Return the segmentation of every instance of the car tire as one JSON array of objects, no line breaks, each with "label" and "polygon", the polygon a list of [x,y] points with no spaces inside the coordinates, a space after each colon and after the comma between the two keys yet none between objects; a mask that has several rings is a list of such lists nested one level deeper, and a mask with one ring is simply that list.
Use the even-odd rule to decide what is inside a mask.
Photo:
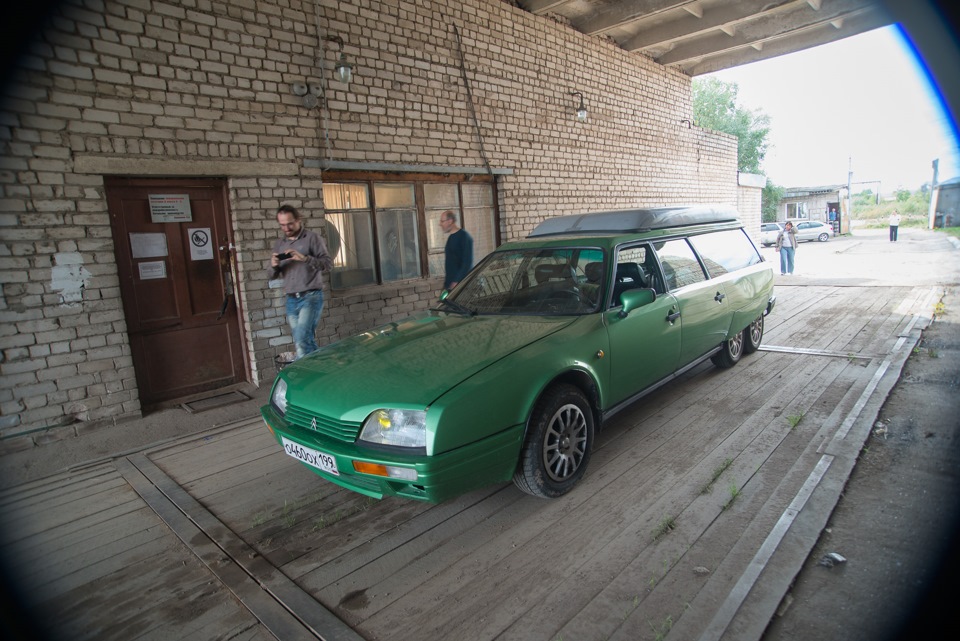
[{"label": "car tire", "polygon": [[533,411],[516,472],[513,479],[516,486],[526,493],[543,498],[555,498],[568,493],[584,474],[591,455],[595,430],[593,413],[589,402],[581,390],[571,385],[561,384],[550,388],[538,401]]},{"label": "car tire", "polygon": [[761,344],[764,328],[764,316],[761,314],[758,318],[744,329],[743,334],[743,354],[751,354],[757,351]]},{"label": "car tire", "polygon": [[829,239],[829,235],[826,233],[822,233],[818,236],[818,240],[821,242],[825,242]]},{"label": "car tire", "polygon": [[721,346],[720,351],[713,355],[711,359],[715,366],[722,369],[733,367],[740,359],[743,353],[744,347],[744,332],[740,331],[734,337],[724,342]]}]

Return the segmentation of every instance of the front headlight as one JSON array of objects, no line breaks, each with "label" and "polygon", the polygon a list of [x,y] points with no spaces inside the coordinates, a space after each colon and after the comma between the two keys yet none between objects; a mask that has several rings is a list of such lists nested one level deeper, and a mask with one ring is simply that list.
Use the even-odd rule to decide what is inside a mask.
[{"label": "front headlight", "polygon": [[278,379],[275,385],[272,393],[271,402],[273,405],[281,415],[285,415],[287,407],[287,398],[286,400],[287,385],[284,379]]},{"label": "front headlight", "polygon": [[377,444],[416,448],[422,448],[426,446],[426,412],[414,410],[381,409],[372,413],[365,421],[359,438],[363,441]]}]

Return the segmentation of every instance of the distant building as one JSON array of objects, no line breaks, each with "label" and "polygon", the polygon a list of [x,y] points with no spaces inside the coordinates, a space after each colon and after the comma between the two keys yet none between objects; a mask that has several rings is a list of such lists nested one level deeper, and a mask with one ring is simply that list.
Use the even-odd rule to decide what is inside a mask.
[{"label": "distant building", "polygon": [[[847,185],[826,185],[826,186],[786,188],[778,206],[777,219],[780,223],[789,219],[804,219],[832,223],[836,234],[849,233],[850,229],[850,223],[847,211]],[[835,216],[831,216],[831,211],[835,212]]]},{"label": "distant building", "polygon": [[939,183],[934,189],[931,196],[930,217],[930,228],[952,227],[960,225],[960,176]]}]

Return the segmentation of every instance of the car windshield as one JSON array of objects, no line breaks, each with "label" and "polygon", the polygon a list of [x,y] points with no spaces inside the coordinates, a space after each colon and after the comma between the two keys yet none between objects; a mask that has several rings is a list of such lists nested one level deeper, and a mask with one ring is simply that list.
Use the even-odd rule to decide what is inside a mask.
[{"label": "car windshield", "polygon": [[603,251],[597,248],[531,248],[502,250],[489,255],[467,278],[449,299],[456,307],[469,313],[517,315],[573,315],[590,313],[598,310],[602,295],[603,276],[606,272]]}]

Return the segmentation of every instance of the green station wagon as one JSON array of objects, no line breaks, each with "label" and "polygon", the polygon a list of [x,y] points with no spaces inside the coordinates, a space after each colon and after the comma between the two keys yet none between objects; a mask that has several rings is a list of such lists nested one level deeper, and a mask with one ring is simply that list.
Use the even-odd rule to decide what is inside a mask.
[{"label": "green station wagon", "polygon": [[707,359],[724,369],[760,347],[765,317],[774,307],[772,266],[765,262],[731,207],[695,206],[591,213],[545,220],[525,240],[506,243],[482,260],[460,284],[434,308],[327,346],[281,370],[261,415],[285,451],[326,480],[377,499],[389,495],[438,502],[483,485],[512,480],[522,490],[538,497],[557,497],[569,492],[584,474],[603,421],[651,391]]}]

